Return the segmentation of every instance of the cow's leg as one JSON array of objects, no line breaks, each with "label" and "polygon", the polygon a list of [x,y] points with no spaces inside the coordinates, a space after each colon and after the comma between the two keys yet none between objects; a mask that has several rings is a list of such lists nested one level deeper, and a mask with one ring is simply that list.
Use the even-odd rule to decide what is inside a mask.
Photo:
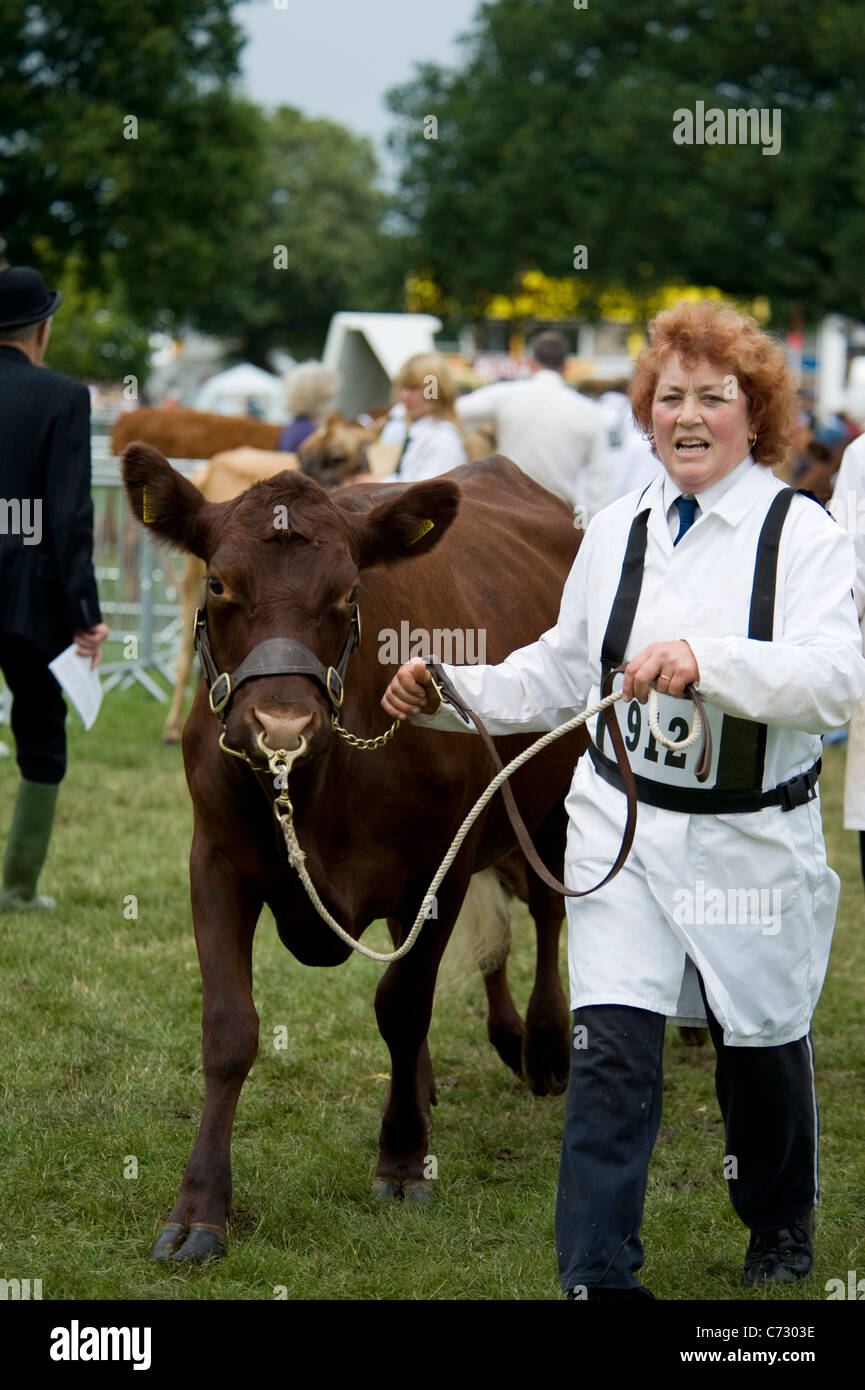
[{"label": "cow's leg", "polygon": [[426,923],[410,952],[403,958],[390,964],[380,981],[374,998],[379,1029],[388,1047],[391,1060],[391,1082],[385,1104],[380,1137],[380,1154],[373,1188],[383,1199],[407,1196],[414,1201],[426,1201],[432,1193],[432,1174],[427,1167],[429,1126],[428,1089],[422,1081],[422,1056],[429,1026],[438,967],[469,882],[469,870],[460,871],[459,859],[450,871],[437,896],[437,918]]},{"label": "cow's leg", "polygon": [[[431,1117],[431,1106],[437,1104],[437,1098],[434,1075],[429,1049],[428,1038],[424,1037],[418,1060],[418,1085],[421,1101],[426,1111],[428,1122]],[[401,932],[401,926],[396,918],[387,918],[387,925],[395,948],[399,943]]]},{"label": "cow's leg", "polygon": [[[528,865],[527,880],[529,908],[536,925],[537,959],[535,980],[526,1015],[526,1030],[523,1053],[524,1072],[534,1094],[558,1094],[566,1089],[569,1069],[570,1017],[560,977],[558,956],[561,926],[564,915],[564,901],[561,895],[545,885]],[[535,845],[541,858],[555,877],[562,878],[567,820],[562,804],[551,812],[535,837]]]},{"label": "cow's leg", "polygon": [[488,1006],[487,1029],[489,1040],[507,1066],[518,1075],[522,1074],[525,1027],[511,995],[507,975],[507,962],[505,961],[496,969],[483,977]]},{"label": "cow's leg", "polygon": [[[488,970],[481,965],[488,1005],[487,1028],[489,1040],[507,1066],[518,1075],[522,1075],[522,1058],[525,1027],[511,994],[507,976],[507,958],[510,947],[510,924],[506,928],[505,947],[502,958],[501,963]],[[495,866],[495,874],[504,893],[526,902],[528,895],[525,860],[520,851],[516,850],[511,852]]]},{"label": "cow's leg", "polygon": [[262,899],[250,897],[225,859],[197,847],[194,840],[191,864],[192,907],[203,988],[202,1046],[205,1098],[199,1133],[182,1180],[177,1200],[153,1251],[153,1260],[201,1260],[224,1253],[226,1228],[231,1196],[230,1144],[233,1119],[241,1088],[256,1055],[258,1044],[258,1017],[252,998],[252,943]]}]

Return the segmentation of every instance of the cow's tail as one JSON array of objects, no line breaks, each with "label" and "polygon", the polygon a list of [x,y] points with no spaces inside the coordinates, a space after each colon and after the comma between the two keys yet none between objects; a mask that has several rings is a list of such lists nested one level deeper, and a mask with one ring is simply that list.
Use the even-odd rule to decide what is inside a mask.
[{"label": "cow's tail", "polygon": [[441,985],[453,984],[478,970],[485,977],[495,972],[507,959],[511,945],[510,911],[511,894],[495,870],[490,868],[473,875],[440,968],[439,979]]}]

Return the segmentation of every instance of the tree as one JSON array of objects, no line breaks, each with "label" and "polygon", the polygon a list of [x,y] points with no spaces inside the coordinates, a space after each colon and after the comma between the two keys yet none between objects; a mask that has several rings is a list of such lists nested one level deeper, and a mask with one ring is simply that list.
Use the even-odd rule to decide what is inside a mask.
[{"label": "tree", "polygon": [[271,348],[285,345],[297,356],[320,351],[330,318],[336,310],[350,308],[402,310],[404,263],[401,240],[383,229],[390,199],[376,187],[377,166],[370,142],[329,121],[307,119],[297,110],[281,107],[264,124],[257,194],[244,206],[232,257],[230,283],[199,311],[198,323],[208,331],[229,335],[242,331],[244,356],[265,365]]},{"label": "tree", "polygon": [[[37,239],[35,250],[51,286],[62,291],[62,304],[54,317],[46,357],[46,366],[83,380],[102,382],[116,382],[133,375],[139,382],[148,374],[150,353],[149,336],[147,330],[128,316],[121,290],[117,287],[107,294],[84,285],[79,257],[74,252],[62,265],[60,256],[42,239]],[[115,278],[109,271],[105,278],[110,281]]]},{"label": "tree", "polygon": [[[583,278],[594,300],[619,284],[647,298],[672,280],[709,285],[746,298],[769,295],[776,320],[794,309],[862,313],[865,300],[860,258],[865,230],[865,88],[855,74],[865,68],[865,39],[858,0],[741,0],[735,7],[716,0],[677,0],[649,11],[641,0],[577,9],[562,0],[492,0],[481,7],[475,32],[464,40],[464,63],[455,72],[423,65],[413,82],[390,93],[390,107],[402,120],[392,142],[402,156],[401,205],[416,238],[417,264],[468,311],[481,312],[495,292],[509,294],[527,269]],[[674,143],[675,113],[701,102],[708,108],[779,111],[782,137],[778,154],[763,154],[763,144]],[[587,268],[573,270],[575,246],[587,247]]]},{"label": "tree", "polygon": [[85,285],[105,285],[106,273],[116,274],[124,286],[130,311],[138,320],[170,326],[170,317],[190,321],[229,275],[236,227],[256,184],[260,124],[256,107],[235,97],[232,88],[243,38],[231,17],[231,0],[7,0],[0,12],[0,216],[12,264],[33,260],[37,237],[65,258],[72,252]]}]

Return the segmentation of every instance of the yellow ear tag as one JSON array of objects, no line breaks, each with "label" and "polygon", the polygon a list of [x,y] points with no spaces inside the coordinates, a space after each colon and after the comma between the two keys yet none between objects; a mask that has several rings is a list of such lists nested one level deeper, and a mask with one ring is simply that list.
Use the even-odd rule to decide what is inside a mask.
[{"label": "yellow ear tag", "polygon": [[144,486],[142,490],[142,519],[144,524],[152,524],[157,518],[156,511],[151,507],[149,494],[147,486]]},{"label": "yellow ear tag", "polygon": [[408,545],[413,545],[418,541],[434,527],[434,522],[429,519],[422,519],[419,523],[416,531]]}]

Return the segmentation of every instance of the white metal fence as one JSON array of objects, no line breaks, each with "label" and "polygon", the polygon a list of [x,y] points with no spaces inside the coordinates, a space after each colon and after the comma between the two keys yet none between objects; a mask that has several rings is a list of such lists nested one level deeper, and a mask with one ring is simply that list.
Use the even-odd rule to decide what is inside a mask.
[{"label": "white metal fence", "polygon": [[[103,616],[111,631],[100,668],[104,692],[140,683],[155,699],[165,703],[167,697],[159,676],[172,688],[181,621],[179,584],[184,560],[154,547],[149,535],[128,510],[117,458],[112,453],[108,435],[92,436],[92,492],[94,508],[94,564]],[[171,464],[187,477],[203,461],[172,458]]]}]

